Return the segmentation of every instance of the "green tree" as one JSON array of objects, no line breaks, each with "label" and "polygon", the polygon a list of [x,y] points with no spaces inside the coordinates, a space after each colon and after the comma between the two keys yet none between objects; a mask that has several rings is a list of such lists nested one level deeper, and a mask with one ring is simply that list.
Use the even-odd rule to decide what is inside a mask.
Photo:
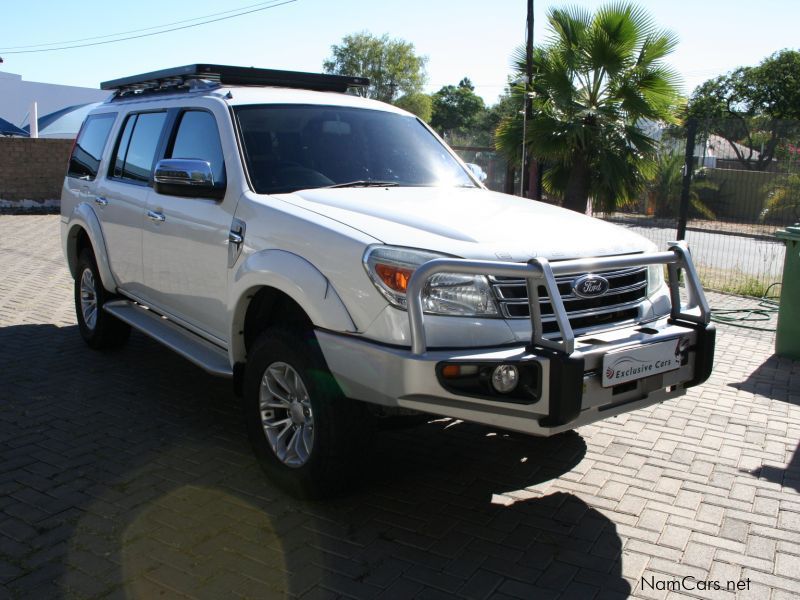
[{"label": "green tree", "polygon": [[[649,200],[654,207],[655,217],[675,217],[678,213],[683,178],[684,154],[677,152],[661,152],[658,157],[651,174],[646,183],[646,190]],[[701,171],[693,178],[689,195],[689,200],[691,209],[690,216],[714,220],[716,217],[703,198],[719,192],[719,186],[706,180]]]},{"label": "green tree", "polygon": [[433,112],[431,120],[432,127],[442,134],[450,134],[455,131],[467,129],[476,125],[478,118],[485,109],[483,99],[474,93],[474,87],[469,79],[464,77],[457,86],[449,85],[443,87],[433,95]]},{"label": "green tree", "polygon": [[399,97],[394,103],[395,105],[414,114],[426,122],[430,122],[432,115],[432,100],[431,96],[423,93],[412,93]]},{"label": "green tree", "polygon": [[778,180],[765,187],[766,201],[765,206],[760,215],[760,220],[765,223],[780,225],[785,225],[800,222],[800,173],[791,173],[783,176]]},{"label": "green tree", "polygon": [[688,115],[700,120],[709,133],[717,134],[728,141],[739,162],[747,169],[764,170],[768,168],[781,141],[797,132],[800,115],[800,51],[784,50],[767,57],[756,67],[741,67],[727,74],[708,80],[696,89],[692,95],[688,107]]},{"label": "green tree", "polygon": [[[637,126],[643,121],[672,122],[678,93],[676,73],[663,62],[676,46],[678,40],[672,33],[658,29],[646,12],[630,3],[613,3],[601,7],[593,14],[580,8],[551,9],[547,16],[550,38],[546,45],[533,49],[533,79],[530,85],[515,85],[512,94],[521,108],[524,92],[533,93],[533,116],[527,124],[526,145],[537,159],[545,162],[544,184],[548,193],[562,198],[564,207],[584,213],[590,194],[600,207],[608,209],[635,196],[642,188],[657,156],[657,144]],[[497,145],[512,160],[519,160],[523,124],[521,116],[515,115],[501,122],[496,135]],[[525,50],[519,48],[515,55],[517,75],[525,73]]]},{"label": "green tree", "polygon": [[345,36],[340,44],[331,46],[332,55],[322,63],[324,72],[332,74],[368,77],[371,83],[366,93],[367,97],[391,103],[396,97],[420,92],[425,82],[427,57],[417,55],[413,44],[400,39],[390,39],[387,34],[377,37],[365,31]]}]

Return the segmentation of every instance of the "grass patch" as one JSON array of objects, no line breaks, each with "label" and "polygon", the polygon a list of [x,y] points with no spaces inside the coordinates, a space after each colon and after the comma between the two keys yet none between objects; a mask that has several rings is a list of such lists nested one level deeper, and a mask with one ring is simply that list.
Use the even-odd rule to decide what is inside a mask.
[{"label": "grass patch", "polygon": [[737,269],[722,269],[697,265],[698,274],[705,289],[736,295],[760,298],[765,297],[768,293],[770,298],[779,298],[781,285],[774,285],[780,281],[767,280],[744,273]]}]

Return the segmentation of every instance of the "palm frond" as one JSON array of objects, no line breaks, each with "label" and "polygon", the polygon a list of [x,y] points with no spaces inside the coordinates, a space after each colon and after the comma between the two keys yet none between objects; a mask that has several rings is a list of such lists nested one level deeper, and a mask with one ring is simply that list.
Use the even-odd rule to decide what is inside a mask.
[{"label": "palm frond", "polygon": [[[656,143],[638,127],[643,119],[660,122],[676,122],[675,112],[679,103],[678,74],[664,63],[664,59],[675,47],[678,39],[670,32],[657,28],[647,12],[635,4],[623,1],[606,4],[592,13],[580,7],[552,8],[547,15],[549,31],[546,43],[533,50],[533,80],[529,85],[512,87],[512,97],[522,109],[524,91],[534,91],[533,112],[527,123],[526,145],[533,155],[546,161],[545,186],[551,193],[568,194],[564,203],[576,208],[582,204],[575,191],[593,195],[600,202],[609,205],[632,197],[639,192],[656,171]],[[502,123],[496,133],[497,146],[510,160],[518,160],[521,154],[523,119],[515,115]],[[525,48],[514,50],[512,60],[517,75],[525,73]],[[569,187],[565,184],[572,169],[577,183]],[[590,170],[589,188],[585,190],[587,164]]]}]

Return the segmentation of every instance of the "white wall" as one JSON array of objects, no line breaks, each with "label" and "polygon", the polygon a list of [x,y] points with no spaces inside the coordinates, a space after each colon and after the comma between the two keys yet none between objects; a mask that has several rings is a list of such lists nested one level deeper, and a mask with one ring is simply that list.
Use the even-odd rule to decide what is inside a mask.
[{"label": "white wall", "polygon": [[37,101],[39,118],[57,110],[74,105],[102,101],[109,96],[110,92],[97,89],[23,81],[20,75],[0,71],[0,117],[20,127],[28,123],[28,115],[32,101]]}]

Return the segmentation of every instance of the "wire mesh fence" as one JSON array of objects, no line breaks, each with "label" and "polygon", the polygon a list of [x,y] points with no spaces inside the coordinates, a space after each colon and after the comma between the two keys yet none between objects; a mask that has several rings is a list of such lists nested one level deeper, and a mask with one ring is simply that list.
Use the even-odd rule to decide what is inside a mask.
[{"label": "wire mesh fence", "polygon": [[667,241],[676,237],[681,216],[681,186],[683,181],[685,156],[691,155],[692,170],[685,211],[685,236],[705,286],[711,289],[755,296],[778,292],[784,257],[784,244],[774,237],[775,230],[800,221],[800,148],[792,141],[800,139],[800,124],[791,122],[763,124],[772,131],[764,131],[752,123],[746,134],[741,124],[734,126],[728,121],[698,121],[693,146],[686,152],[687,133],[685,129],[663,130],[653,133],[660,143],[659,160],[641,196],[619,207],[616,211],[596,214],[601,218],[630,227],[662,246]]},{"label": "wire mesh fence", "polygon": [[[625,226],[652,240],[662,249],[668,241],[677,239],[682,218],[688,244],[705,286],[710,289],[752,296],[778,293],[784,259],[784,244],[775,238],[775,230],[800,222],[800,122],[732,122],[728,120],[696,122],[694,136],[689,136],[686,127],[670,128],[650,127],[647,133],[659,142],[658,160],[638,198],[618,204],[614,211],[596,212],[594,216]],[[487,176],[485,183],[491,190],[519,194],[519,171],[492,148],[479,146],[454,146],[464,161],[479,165]],[[682,212],[682,190],[687,155],[691,157],[691,176]],[[544,199],[555,204],[557,199]]]}]

